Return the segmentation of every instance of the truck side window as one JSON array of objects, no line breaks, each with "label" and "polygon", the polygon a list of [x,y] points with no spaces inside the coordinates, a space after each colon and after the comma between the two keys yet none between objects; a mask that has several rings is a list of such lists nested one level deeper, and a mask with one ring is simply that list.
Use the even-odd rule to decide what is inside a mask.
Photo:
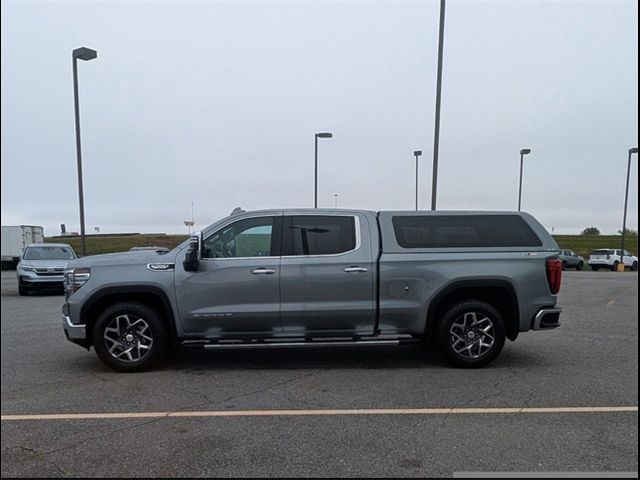
[{"label": "truck side window", "polygon": [[259,217],[240,220],[224,227],[205,239],[203,242],[203,258],[234,258],[249,257],[272,256],[272,241],[273,221],[273,217]]},{"label": "truck side window", "polygon": [[351,216],[300,215],[288,217],[285,221],[283,256],[331,255],[347,252],[355,249],[356,245],[355,218]]},{"label": "truck side window", "polygon": [[515,215],[402,215],[392,217],[395,236],[399,246],[403,248],[465,248],[488,247],[492,248],[507,247],[537,247],[542,246],[542,242],[522,217]]}]

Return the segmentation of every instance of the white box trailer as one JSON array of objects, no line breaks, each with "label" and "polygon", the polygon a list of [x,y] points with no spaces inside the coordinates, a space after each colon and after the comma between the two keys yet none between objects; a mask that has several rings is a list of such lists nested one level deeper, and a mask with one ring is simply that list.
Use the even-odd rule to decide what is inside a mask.
[{"label": "white box trailer", "polygon": [[26,246],[31,243],[44,243],[44,232],[43,227],[30,225],[20,225],[18,226],[1,226],[1,253],[2,269],[15,268]]}]

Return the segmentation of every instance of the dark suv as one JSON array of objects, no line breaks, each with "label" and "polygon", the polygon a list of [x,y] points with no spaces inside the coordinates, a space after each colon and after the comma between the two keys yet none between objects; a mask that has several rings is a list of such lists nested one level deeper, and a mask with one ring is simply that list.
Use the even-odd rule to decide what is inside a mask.
[{"label": "dark suv", "polygon": [[583,270],[584,264],[584,258],[578,255],[571,250],[561,250],[559,257],[562,262],[562,266],[563,270],[567,268],[574,268],[577,270]]}]

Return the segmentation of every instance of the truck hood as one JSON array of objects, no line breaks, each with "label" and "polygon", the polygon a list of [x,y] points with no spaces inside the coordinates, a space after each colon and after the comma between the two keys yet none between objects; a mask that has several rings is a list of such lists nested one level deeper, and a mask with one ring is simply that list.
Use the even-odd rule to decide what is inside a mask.
[{"label": "truck hood", "polygon": [[69,268],[89,267],[105,265],[111,266],[154,263],[173,263],[176,255],[176,251],[171,251],[166,253],[160,254],[154,251],[136,251],[132,252],[126,252],[87,256],[69,262]]}]

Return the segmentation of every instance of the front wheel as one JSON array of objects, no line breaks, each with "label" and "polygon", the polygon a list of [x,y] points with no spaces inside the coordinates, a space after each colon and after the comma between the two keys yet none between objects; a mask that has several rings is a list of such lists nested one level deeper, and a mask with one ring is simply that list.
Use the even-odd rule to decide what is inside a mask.
[{"label": "front wheel", "polygon": [[165,356],[168,350],[169,340],[166,327],[160,314],[146,304],[135,302],[123,302],[112,306],[103,311],[96,321],[93,331],[93,344],[96,352],[100,359],[114,370],[122,372],[134,372],[148,370],[156,366]]},{"label": "front wheel", "polygon": [[638,269],[638,262],[636,261],[634,261],[631,267],[632,272],[633,271],[637,271]]},{"label": "front wheel", "polygon": [[616,270],[617,272],[619,263],[620,262],[616,261],[615,261],[612,266],[611,269],[611,270],[615,272]]},{"label": "front wheel", "polygon": [[583,262],[579,262],[576,268],[576,270],[581,271],[583,270],[584,264]]},{"label": "front wheel", "polygon": [[454,304],[447,310],[439,324],[437,332],[437,341],[439,349],[448,360],[456,366],[464,368],[477,368],[488,364],[498,356],[504,346],[506,335],[504,322],[500,313],[495,307],[483,301],[477,300],[466,300]]}]

